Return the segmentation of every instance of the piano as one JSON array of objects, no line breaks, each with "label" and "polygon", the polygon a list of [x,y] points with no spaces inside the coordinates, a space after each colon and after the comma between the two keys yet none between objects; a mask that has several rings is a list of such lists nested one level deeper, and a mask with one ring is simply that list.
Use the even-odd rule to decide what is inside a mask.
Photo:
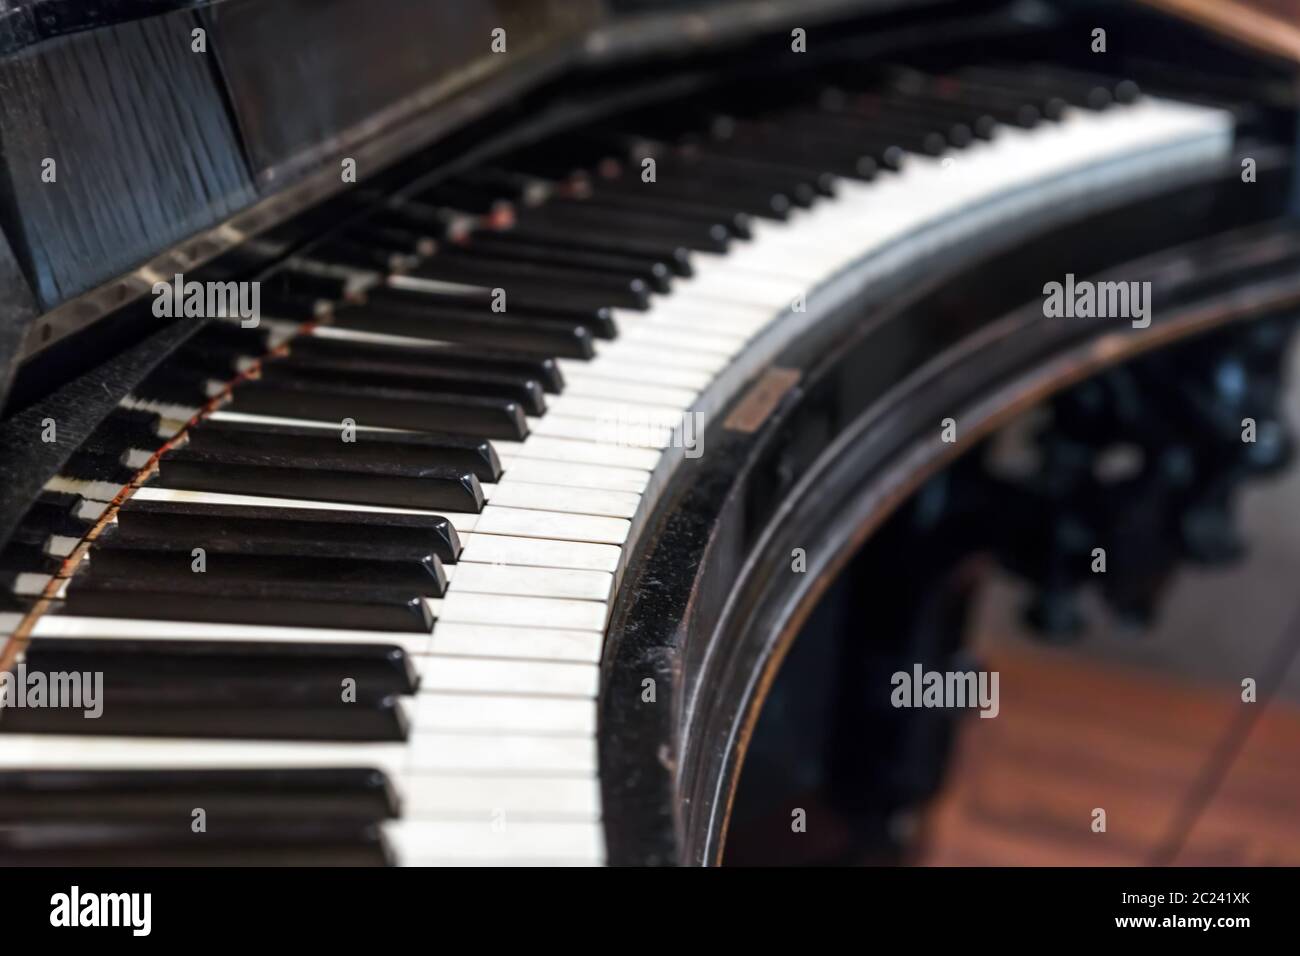
[{"label": "piano", "polygon": [[[1015,414],[1122,367],[1165,369],[1137,380],[1197,442],[1179,489],[1245,479],[1287,458],[1273,391],[1234,384],[1273,382],[1300,294],[1295,63],[1279,51],[1139,3],[619,0],[27,2],[0,4],[0,668],[12,675],[0,709],[0,865],[655,865],[720,863],[746,745],[782,658],[825,589],[861,547]],[[1006,560],[1053,595],[1087,577],[1058,542],[1032,550],[1033,497],[1003,489],[971,508],[987,534],[1020,533]],[[870,707],[847,725],[856,788],[889,788],[878,762],[908,759],[910,737]],[[903,623],[927,597],[900,584],[859,594],[863,619]],[[1099,284],[1098,310],[1051,316],[1043,302],[1047,283]],[[1220,388],[1209,405],[1167,397],[1203,380]],[[1247,446],[1234,435],[1248,414],[1272,440]],[[1227,385],[1216,361],[1239,357]]]}]

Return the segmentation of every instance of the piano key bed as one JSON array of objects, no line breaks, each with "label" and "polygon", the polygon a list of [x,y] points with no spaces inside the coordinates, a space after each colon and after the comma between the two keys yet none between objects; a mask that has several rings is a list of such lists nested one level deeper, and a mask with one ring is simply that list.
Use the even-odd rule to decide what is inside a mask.
[{"label": "piano key bed", "polygon": [[[1187,177],[1230,156],[1234,126],[1228,112],[1139,95],[1133,85],[1061,73],[1036,80],[988,69],[917,79],[858,95],[832,90],[800,107],[740,118],[706,110],[692,130],[651,115],[642,129],[619,121],[524,150],[400,200],[287,265],[254,330],[214,321],[143,382],[54,480],[4,553],[0,632],[19,636],[30,671],[103,673],[103,712],[7,707],[0,720],[0,857],[3,861],[602,864],[606,856],[595,716],[606,627],[623,573],[669,480],[698,452],[707,425],[813,321],[901,265],[998,230],[1066,218]],[[641,155],[656,158],[655,181],[642,181]],[[199,808],[208,822],[202,841],[189,828]]]}]

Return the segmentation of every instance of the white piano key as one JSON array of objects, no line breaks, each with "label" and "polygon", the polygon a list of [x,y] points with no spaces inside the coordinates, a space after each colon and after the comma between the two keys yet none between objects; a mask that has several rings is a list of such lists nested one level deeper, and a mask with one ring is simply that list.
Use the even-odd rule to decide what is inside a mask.
[{"label": "white piano key", "polygon": [[445,657],[434,655],[421,657],[417,662],[421,678],[421,693],[437,691],[575,698],[589,701],[595,698],[599,682],[599,667],[588,663],[543,661],[493,658]]},{"label": "white piano key", "polygon": [[446,655],[580,661],[595,663],[601,659],[604,636],[600,631],[517,626],[498,626],[438,620],[435,624],[430,647],[433,653]]},{"label": "white piano key", "polygon": [[116,483],[69,478],[61,475],[50,478],[43,487],[46,491],[68,493],[101,502],[111,502],[127,487]]},{"label": "white piano key", "polygon": [[400,820],[384,824],[385,836],[397,853],[400,864],[410,866],[435,865],[441,863],[456,865],[468,860],[479,860],[500,863],[510,860],[542,859],[549,861],[557,859],[596,864],[604,859],[603,830],[599,824],[586,822],[510,822],[508,816],[499,820],[463,821]]},{"label": "white piano key", "polygon": [[[474,563],[488,565],[502,565],[612,572],[617,569],[621,551],[617,546],[587,542],[563,541],[541,538],[526,538],[494,534],[462,534],[463,549],[458,564]],[[449,570],[460,565],[446,565]]]},{"label": "white piano key", "polygon": [[531,432],[537,436],[607,444],[611,446],[660,450],[669,446],[672,439],[672,429],[642,419],[639,415],[624,413],[620,419],[618,409],[610,409],[607,413],[586,418],[565,417],[551,412],[543,417],[528,419]]},{"label": "white piano key", "polygon": [[714,379],[711,371],[678,367],[662,364],[646,364],[629,361],[618,361],[605,354],[599,362],[589,362],[573,359],[558,358],[557,363],[567,383],[571,378],[582,380],[636,383],[654,386],[668,386],[700,392]]},{"label": "white piano key", "polygon": [[[672,428],[680,423],[684,409],[679,407],[627,402],[615,399],[596,396],[565,395],[550,404],[547,417],[553,415],[579,419],[588,419],[600,422],[611,420],[618,421],[649,422],[664,428]],[[599,438],[595,440],[609,440],[606,438]]]},{"label": "white piano key", "polygon": [[506,694],[422,692],[412,705],[414,726],[421,729],[450,731],[543,734],[594,735],[596,727],[596,711],[592,700],[575,697],[510,696]]},{"label": "white piano key", "polygon": [[603,602],[576,600],[540,598],[509,595],[483,595],[479,593],[459,593],[451,588],[444,598],[427,600],[436,618],[448,622],[582,630],[603,631],[607,610]]},{"label": "white piano key", "polygon": [[500,456],[503,472],[503,479],[543,485],[555,485],[625,492],[639,496],[649,484],[649,471],[639,469],[557,462],[512,456]]},{"label": "white piano key", "polygon": [[598,516],[580,515],[506,507],[488,504],[478,517],[474,530],[480,533],[621,545],[630,533],[630,522],[625,519]]},{"label": "white piano key", "polygon": [[506,820],[571,819],[594,821],[600,818],[600,791],[598,779],[594,777],[498,776],[474,776],[416,773],[405,776],[401,785],[402,815],[404,819],[438,818],[445,819],[456,818],[489,819],[499,811],[503,811]]},{"label": "white piano key", "polygon": [[679,409],[688,408],[699,395],[698,389],[643,384],[611,378],[599,378],[589,375],[568,375],[566,379],[564,396],[575,396],[621,402],[654,405]]},{"label": "white piano key", "polygon": [[462,562],[454,565],[446,565],[444,569],[451,589],[457,592],[564,598],[579,600],[608,601],[612,598],[613,576],[610,572],[560,568]]},{"label": "white piano key", "polygon": [[631,519],[636,514],[641,502],[641,494],[550,484],[538,484],[503,476],[499,484],[484,483],[482,487],[488,503],[497,506]]},{"label": "white piano key", "polygon": [[450,771],[534,772],[544,774],[594,774],[597,769],[597,751],[595,738],[579,736],[500,734],[443,733],[415,728],[409,737],[404,768],[406,772],[437,770]]},{"label": "white piano key", "polygon": [[570,439],[531,434],[523,442],[494,441],[493,446],[502,457],[540,460],[562,463],[604,465],[615,467],[640,469],[648,472],[654,469],[658,463],[660,455],[658,450],[593,442],[589,437]]}]

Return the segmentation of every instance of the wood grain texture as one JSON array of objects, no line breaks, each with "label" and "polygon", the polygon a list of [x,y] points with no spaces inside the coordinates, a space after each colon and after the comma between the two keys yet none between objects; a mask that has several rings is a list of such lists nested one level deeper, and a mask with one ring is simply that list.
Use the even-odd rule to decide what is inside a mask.
[{"label": "wood grain texture", "polygon": [[[1069,654],[1029,650],[1002,650],[987,663],[1001,673],[1001,714],[994,720],[966,720],[948,788],[930,813],[925,844],[917,863],[935,865],[1145,865],[1157,859],[1214,746],[1242,705],[1234,685],[1215,687],[1177,684],[1149,674],[1094,665]],[[1300,749],[1300,712],[1276,703],[1262,714],[1245,751],[1232,763],[1225,783],[1189,835],[1176,864],[1300,862],[1300,770],[1294,756]],[[1099,806],[1107,811],[1107,832],[1092,832],[1091,811]]]}]

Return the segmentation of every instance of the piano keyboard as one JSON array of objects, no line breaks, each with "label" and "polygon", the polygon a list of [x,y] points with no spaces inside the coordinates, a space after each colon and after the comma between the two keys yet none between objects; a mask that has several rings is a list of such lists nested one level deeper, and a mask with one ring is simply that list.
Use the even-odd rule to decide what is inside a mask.
[{"label": "piano keyboard", "polygon": [[[601,864],[604,854],[595,710],[604,632],[622,572],[665,483],[725,403],[813,320],[898,265],[1018,222],[1118,202],[1134,185],[1189,177],[1229,155],[1234,130],[1228,113],[1137,95],[1132,85],[1057,73],[1042,84],[991,71],[968,71],[867,95],[825,90],[813,105],[746,118],[710,113],[694,129],[605,127],[535,147],[401,200],[288,265],[256,331],[215,322],[144,383],[48,488],[4,560],[3,632],[14,631],[38,595],[53,601],[30,628],[29,668],[105,672],[104,715],[96,722],[50,710],[7,710],[0,717],[0,829],[26,836],[0,845],[0,860],[226,859],[331,862]],[[62,564],[101,518],[108,524],[71,575]],[[187,839],[192,810],[207,811],[208,840]],[[640,155],[656,157],[656,181],[642,182]],[[135,477],[168,439],[173,443],[141,481]],[[339,701],[346,678],[355,680],[355,699]],[[506,292],[505,311],[490,309],[496,288]]]}]

